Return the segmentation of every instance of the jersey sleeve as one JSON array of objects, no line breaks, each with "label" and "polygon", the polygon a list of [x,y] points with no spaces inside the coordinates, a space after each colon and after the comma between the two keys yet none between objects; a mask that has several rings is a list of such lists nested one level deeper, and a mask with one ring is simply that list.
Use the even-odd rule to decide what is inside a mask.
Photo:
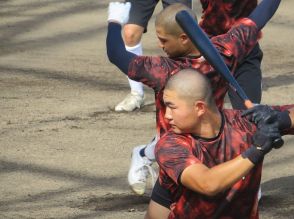
[{"label": "jersey sleeve", "polygon": [[173,72],[177,65],[177,63],[172,60],[165,57],[139,56],[137,56],[137,57],[133,59],[129,65],[128,73],[128,77],[133,80],[140,82],[148,86],[156,91],[161,90],[164,86],[169,76]]},{"label": "jersey sleeve", "polygon": [[238,22],[225,34],[210,38],[214,45],[223,57],[228,67],[232,70],[236,67],[239,62],[249,53],[256,44],[258,39],[258,35],[259,31],[258,31],[257,27],[253,21],[247,18],[243,18]]},{"label": "jersey sleeve", "polygon": [[[155,154],[157,162],[159,166],[162,171],[161,172],[165,173],[174,183],[179,184],[179,178],[184,169],[193,164],[201,163],[199,159],[193,154],[192,149],[192,140],[188,137],[184,135],[179,135],[172,133],[168,133],[160,138],[160,139],[156,146]],[[163,177],[165,176],[160,176]]]}]

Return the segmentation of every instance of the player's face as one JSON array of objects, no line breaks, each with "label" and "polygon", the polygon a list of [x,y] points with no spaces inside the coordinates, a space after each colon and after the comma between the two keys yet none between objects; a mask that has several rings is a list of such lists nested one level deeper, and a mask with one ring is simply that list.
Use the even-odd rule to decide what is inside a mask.
[{"label": "player's face", "polygon": [[185,56],[186,54],[186,49],[184,44],[183,43],[181,38],[177,36],[172,35],[165,32],[164,28],[156,26],[156,32],[159,42],[159,46],[167,55],[167,56],[172,58],[174,57],[178,57]]},{"label": "player's face", "polygon": [[165,118],[171,126],[174,132],[179,134],[184,133],[193,133],[197,134],[197,132],[199,124],[199,113],[193,102],[182,99],[177,95],[176,91],[170,90],[164,90],[164,92],[163,99],[166,106],[166,109]]}]

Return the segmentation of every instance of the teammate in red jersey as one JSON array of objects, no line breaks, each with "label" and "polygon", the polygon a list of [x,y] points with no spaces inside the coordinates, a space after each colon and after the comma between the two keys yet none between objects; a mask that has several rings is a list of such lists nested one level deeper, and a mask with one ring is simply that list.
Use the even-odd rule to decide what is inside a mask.
[{"label": "teammate in red jersey", "polygon": [[237,0],[200,0],[203,10],[201,18],[199,24],[201,27],[208,35],[213,36],[222,34],[228,31],[233,24],[237,21],[245,17],[248,17],[252,11],[256,8],[258,0],[241,0],[243,1]]},{"label": "teammate in red jersey", "polygon": [[[219,110],[215,104],[209,82],[202,74],[192,69],[185,69],[170,78],[164,90],[163,99],[166,106],[165,118],[170,125],[171,129],[162,136],[156,146],[156,159],[160,168],[159,182],[162,187],[168,189],[172,198],[171,206],[166,206],[166,210],[153,211],[159,203],[152,199],[147,214],[145,218],[183,218],[187,219],[202,218],[219,218],[234,219],[239,218],[258,219],[258,202],[257,195],[261,177],[262,163],[264,155],[271,151],[274,139],[280,136],[281,130],[285,134],[294,134],[294,105],[278,107],[274,110],[266,106],[260,106],[242,114],[241,110]],[[252,113],[257,126],[243,115]],[[166,195],[157,190],[158,184],[154,188],[157,197]],[[263,121],[269,116],[275,116],[272,120]],[[149,213],[155,211],[155,216]]]},{"label": "teammate in red jersey", "polygon": [[[225,95],[228,88],[226,83],[201,55],[175,21],[175,14],[181,10],[186,10],[195,16],[192,10],[180,4],[173,4],[162,11],[156,18],[156,30],[160,46],[169,57],[159,57],[137,56],[132,53],[126,51],[121,35],[121,25],[125,23],[127,19],[127,5],[122,3],[116,3],[115,8],[116,13],[113,15],[110,7],[108,20],[107,51],[109,59],[112,62],[133,80],[140,81],[154,89],[156,106],[157,120],[157,133],[159,137],[169,128],[169,124],[165,123],[164,117],[165,111],[165,107],[162,100],[162,91],[168,78],[182,69],[191,67],[197,69],[204,74],[208,76],[212,83],[213,91],[218,107],[222,107]],[[266,23],[274,13],[280,1],[264,0],[266,4],[262,4],[253,11],[248,18],[244,18],[239,21],[225,34],[210,38],[223,57],[226,63],[233,72],[238,64],[250,51],[256,43],[259,31]],[[145,185],[144,172],[140,170],[141,167],[144,171],[151,168],[144,168],[152,162],[146,158],[146,150],[140,150],[140,155],[135,158],[144,164],[134,171],[140,172],[143,176],[137,180],[138,183],[130,184],[135,192],[139,194],[143,194],[145,190]],[[152,152],[154,147],[150,147]]]}]

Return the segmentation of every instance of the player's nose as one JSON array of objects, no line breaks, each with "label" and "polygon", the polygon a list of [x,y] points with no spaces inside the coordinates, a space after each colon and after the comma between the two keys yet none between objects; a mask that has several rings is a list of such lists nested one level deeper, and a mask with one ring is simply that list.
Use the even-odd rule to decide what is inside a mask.
[{"label": "player's nose", "polygon": [[165,119],[170,120],[172,120],[171,111],[168,106],[167,108],[166,106]]}]

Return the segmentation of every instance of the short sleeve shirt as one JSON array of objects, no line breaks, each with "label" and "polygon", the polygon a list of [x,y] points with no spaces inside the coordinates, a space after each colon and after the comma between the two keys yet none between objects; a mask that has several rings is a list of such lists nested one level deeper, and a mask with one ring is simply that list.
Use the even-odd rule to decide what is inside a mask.
[{"label": "short sleeve shirt", "polygon": [[233,200],[223,211],[220,218],[233,219],[237,218],[258,219],[257,200],[257,195],[261,177],[261,164],[257,165],[242,179],[231,188],[224,192],[213,197],[209,197],[193,191],[183,186],[179,182],[180,176],[184,169],[193,164],[201,163],[210,168],[233,159],[249,148],[252,142],[252,136],[257,127],[245,118],[240,118],[241,111],[233,110],[224,110],[222,126],[221,130],[218,136],[213,139],[205,139],[187,134],[183,135],[176,134],[170,131],[163,135],[157,144],[155,149],[156,159],[159,165],[160,169],[159,181],[162,186],[170,190],[174,203],[171,207],[171,213],[169,218],[183,218],[187,219],[202,218],[212,218],[219,206],[222,206],[229,199]]}]

